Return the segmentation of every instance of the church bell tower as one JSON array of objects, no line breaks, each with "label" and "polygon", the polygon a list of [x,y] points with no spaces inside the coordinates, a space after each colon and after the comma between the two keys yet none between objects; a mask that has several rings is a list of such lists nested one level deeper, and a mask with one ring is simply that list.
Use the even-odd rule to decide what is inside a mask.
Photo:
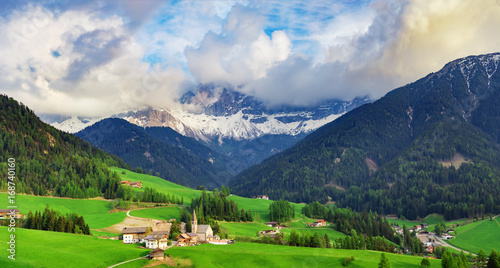
[{"label": "church bell tower", "polygon": [[191,232],[196,234],[198,229],[197,226],[198,228],[197,220],[195,212],[195,210],[193,210],[193,215],[191,223]]}]

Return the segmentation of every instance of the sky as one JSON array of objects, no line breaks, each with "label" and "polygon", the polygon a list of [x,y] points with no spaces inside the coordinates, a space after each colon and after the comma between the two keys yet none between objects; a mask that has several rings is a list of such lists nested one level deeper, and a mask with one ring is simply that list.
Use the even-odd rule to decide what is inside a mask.
[{"label": "sky", "polygon": [[264,101],[268,105],[313,105],[328,99],[350,100],[356,97],[369,97],[375,101],[391,90],[416,80],[443,67],[447,62],[463,57],[500,51],[500,0],[401,0],[271,1],[184,1],[126,0],[120,1],[84,0],[80,1],[60,0],[27,1],[23,0],[2,0],[0,4],[0,91],[22,102],[38,113],[70,116],[99,117],[148,106],[173,109],[179,107],[177,100],[186,92],[202,84],[230,87]]}]

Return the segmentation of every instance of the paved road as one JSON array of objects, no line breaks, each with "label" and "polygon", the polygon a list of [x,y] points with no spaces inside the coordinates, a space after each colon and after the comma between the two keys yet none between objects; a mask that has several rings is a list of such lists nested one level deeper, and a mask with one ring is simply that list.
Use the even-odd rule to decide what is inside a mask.
[{"label": "paved road", "polygon": [[434,234],[433,236],[435,240],[439,242],[444,246],[449,247],[459,251],[463,251],[466,254],[471,254],[475,256],[477,255],[473,253],[471,253],[469,252],[462,249],[461,249],[449,244],[443,240],[439,237]]},{"label": "paved road", "polygon": [[146,257],[148,256],[143,256],[145,257],[141,257],[126,261],[110,266],[107,268],[112,268],[126,263],[134,261],[145,258]]}]

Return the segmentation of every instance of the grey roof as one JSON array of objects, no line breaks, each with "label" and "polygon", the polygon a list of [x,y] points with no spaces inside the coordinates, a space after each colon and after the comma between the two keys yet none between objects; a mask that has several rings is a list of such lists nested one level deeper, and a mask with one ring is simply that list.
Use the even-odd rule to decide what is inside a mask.
[{"label": "grey roof", "polygon": [[165,235],[167,235],[170,233],[167,231],[154,231],[150,233],[153,235],[163,235],[161,236]]},{"label": "grey roof", "polygon": [[126,227],[122,229],[122,234],[128,234],[141,233],[145,233],[147,228],[148,227]]},{"label": "grey roof", "polygon": [[198,228],[197,233],[201,233],[205,234],[209,228],[211,229],[210,225],[198,225]]},{"label": "grey roof", "polygon": [[147,240],[157,240],[161,239],[166,235],[168,235],[168,232],[160,231],[156,231],[158,232],[153,232],[149,235],[144,238]]},{"label": "grey roof", "polygon": [[194,237],[198,235],[194,233],[187,233],[190,237]]}]

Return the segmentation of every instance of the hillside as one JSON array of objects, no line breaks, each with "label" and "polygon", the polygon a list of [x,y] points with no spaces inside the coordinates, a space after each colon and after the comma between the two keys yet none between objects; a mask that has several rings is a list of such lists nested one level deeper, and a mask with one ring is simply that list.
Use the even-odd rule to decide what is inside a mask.
[{"label": "hillside", "polygon": [[[497,70],[500,60],[500,53],[468,57],[451,62],[441,70],[417,81],[392,91],[374,103],[364,105],[319,129],[291,148],[241,173],[233,182],[232,188],[235,193],[245,196],[257,194],[267,194],[274,199],[283,198],[298,202],[310,202],[314,200],[328,201],[332,199],[340,206],[350,207],[357,210],[372,210],[384,214],[395,214],[412,219],[434,213],[444,214],[447,219],[467,217],[500,211],[500,146],[500,109],[500,74]],[[461,156],[464,160],[459,168],[443,164]]]},{"label": "hillside", "polygon": [[[8,158],[14,158],[16,163],[16,192],[38,195],[49,195],[79,198],[97,197],[103,195],[107,198],[114,198],[119,185],[119,178],[108,170],[108,166],[117,166],[124,167],[128,166],[120,159],[95,148],[89,143],[67,133],[62,132],[42,122],[29,108],[13,99],[0,94],[0,174],[8,174]],[[0,181],[0,189],[7,190],[7,179]]]},{"label": "hillside", "polygon": [[101,121],[77,133],[76,136],[88,141],[100,149],[118,156],[133,167],[141,167],[145,172],[152,171],[153,175],[158,172],[160,177],[179,184],[195,187],[202,185],[209,187],[215,187],[225,183],[229,176],[224,170],[223,156],[215,153],[195,141],[173,133],[167,129],[157,128],[151,128],[145,129],[121,119],[109,118]]}]

